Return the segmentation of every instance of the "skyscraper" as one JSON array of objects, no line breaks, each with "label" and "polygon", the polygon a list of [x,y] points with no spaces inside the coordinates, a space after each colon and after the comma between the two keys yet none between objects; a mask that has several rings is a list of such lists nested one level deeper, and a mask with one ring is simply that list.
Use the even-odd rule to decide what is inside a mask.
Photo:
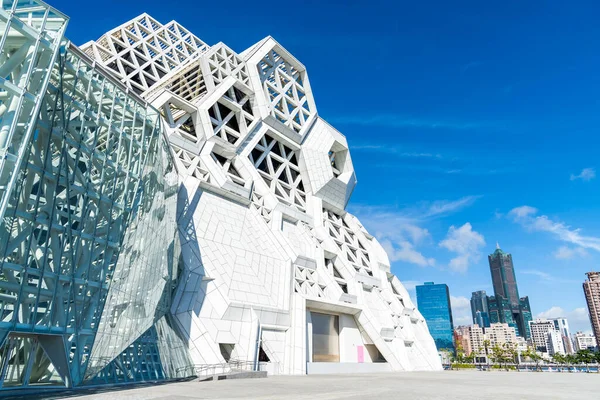
[{"label": "skyscraper", "polygon": [[503,252],[497,243],[495,252],[488,257],[494,292],[494,296],[488,298],[488,309],[491,323],[506,323],[510,326],[514,327],[518,335],[526,338],[530,338],[529,327],[529,321],[531,321],[531,312],[528,297],[519,297],[519,295],[513,262],[511,254]]},{"label": "skyscraper", "polygon": [[472,292],[471,302],[470,300],[473,322],[475,324],[477,324],[482,327],[489,327],[490,325],[488,305],[488,298],[486,292],[483,290],[479,290],[481,291]]},{"label": "skyscraper", "polygon": [[488,256],[495,297],[502,297],[508,300],[510,304],[518,304],[519,300],[519,296],[512,258],[511,254],[504,253],[497,244],[496,249],[493,254]]},{"label": "skyscraper", "polygon": [[583,283],[583,287],[587,303],[590,320],[597,343],[600,343],[600,272],[588,272],[586,273],[588,280]]},{"label": "skyscraper", "polygon": [[447,284],[434,284],[434,282],[426,282],[422,285],[416,286],[417,302],[417,306],[419,311],[425,319],[430,333],[434,340],[438,350],[447,349],[453,351],[455,348],[453,338],[453,334],[454,330],[449,291]]},{"label": "skyscraper", "polygon": [[554,322],[555,328],[560,334],[562,339],[564,349],[567,354],[573,354],[573,346],[571,340],[571,336],[567,319],[562,317],[558,317],[560,318],[556,318],[550,319]]}]

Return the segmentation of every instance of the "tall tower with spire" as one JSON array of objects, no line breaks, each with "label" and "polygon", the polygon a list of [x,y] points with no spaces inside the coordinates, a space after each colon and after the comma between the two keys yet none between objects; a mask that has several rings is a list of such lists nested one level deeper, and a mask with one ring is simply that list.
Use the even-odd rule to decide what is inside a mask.
[{"label": "tall tower with spire", "polygon": [[502,251],[497,242],[495,253],[488,256],[489,264],[492,278],[494,293],[496,297],[502,297],[509,301],[509,305],[519,305],[519,295],[518,290],[512,257],[513,256]]},{"label": "tall tower with spire", "polygon": [[490,322],[498,322],[507,323],[515,328],[519,335],[525,337],[529,337],[529,320],[531,320],[531,314],[528,297],[521,298],[519,294],[513,262],[512,255],[504,252],[496,242],[496,249],[488,257],[494,292],[494,296],[489,298],[488,302],[489,304]]}]

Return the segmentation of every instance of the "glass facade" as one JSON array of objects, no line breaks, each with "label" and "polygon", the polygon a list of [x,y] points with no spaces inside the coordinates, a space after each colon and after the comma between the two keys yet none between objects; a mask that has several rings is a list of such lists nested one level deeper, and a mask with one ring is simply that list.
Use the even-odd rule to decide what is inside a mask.
[{"label": "glass facade", "polygon": [[435,284],[432,282],[427,282],[422,285],[416,286],[417,302],[419,311],[425,319],[430,333],[434,340],[438,350],[446,349],[452,351],[455,349],[454,342],[454,330],[449,291],[447,284]]},{"label": "glass facade", "polygon": [[519,297],[512,256],[513,255],[503,252],[498,245],[493,254],[488,256],[494,291],[494,296],[488,297],[488,303],[489,319],[491,323],[499,322],[505,323],[514,328],[518,336],[530,338],[529,322],[532,317],[528,297]]},{"label": "glass facade", "polygon": [[470,302],[472,314],[473,322],[475,324],[477,324],[481,327],[489,327],[490,323],[488,305],[488,299],[487,295],[485,291],[477,291],[472,293],[472,296]]},{"label": "glass facade", "polygon": [[[157,112],[94,63],[62,37],[68,19],[44,3],[33,1],[3,1],[0,16],[0,89],[6,94],[0,101],[0,202],[0,387],[9,388],[41,385],[80,386],[100,378],[119,382],[118,374],[131,381],[178,376],[190,362],[176,351],[177,333],[167,320],[172,290],[176,281],[179,247],[176,219],[178,179]],[[138,355],[124,364],[121,357],[128,352]],[[152,348],[147,345],[149,335],[156,339]]]},{"label": "glass facade", "polygon": [[519,301],[519,297],[517,285],[512,258],[511,254],[504,253],[499,247],[494,252],[494,253],[488,256],[489,263],[494,291],[494,296],[506,298],[510,304],[518,304]]}]

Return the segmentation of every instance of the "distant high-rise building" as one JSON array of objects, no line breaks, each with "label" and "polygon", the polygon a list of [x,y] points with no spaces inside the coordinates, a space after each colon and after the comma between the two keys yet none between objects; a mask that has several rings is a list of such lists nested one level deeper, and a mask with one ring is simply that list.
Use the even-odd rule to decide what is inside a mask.
[{"label": "distant high-rise building", "polygon": [[529,325],[531,318],[531,311],[528,297],[519,297],[517,283],[513,264],[512,255],[503,252],[497,243],[496,250],[488,257],[494,292],[494,296],[488,297],[488,310],[490,323],[506,323],[515,329],[517,335],[527,338],[530,338]]},{"label": "distant high-rise building", "polygon": [[477,311],[475,316],[474,323],[482,327],[489,327],[490,325],[490,321],[489,314],[486,312]]},{"label": "distant high-rise building", "polygon": [[506,344],[508,344],[516,346],[518,342],[516,332],[514,328],[505,323],[493,323],[489,327],[484,329],[484,333],[485,339],[489,341],[489,345],[488,349],[498,346],[502,347]]},{"label": "distant high-rise building", "polygon": [[473,351],[471,345],[470,336],[470,332],[471,326],[460,326],[454,329],[454,341],[457,351],[461,348],[465,355],[469,355]]},{"label": "distant high-rise building", "polygon": [[493,354],[493,348],[497,346],[503,347],[508,346],[524,352],[526,348],[525,339],[521,337],[517,337],[514,328],[505,323],[494,323],[486,328],[482,328],[477,324],[467,327],[458,327],[455,331],[455,336],[457,339],[457,344],[461,343],[466,355],[475,354],[475,362],[486,362],[487,358]]},{"label": "distant high-rise building", "polygon": [[558,318],[552,318],[551,321],[553,321],[556,329],[560,333],[562,340],[564,349],[566,354],[574,354],[571,336],[567,319],[562,317]]},{"label": "distant high-rise building", "polygon": [[600,272],[588,272],[586,273],[588,280],[583,283],[583,287],[587,303],[590,320],[597,343],[600,343]]},{"label": "distant high-rise building", "polygon": [[488,298],[486,292],[482,290],[471,293],[473,294],[470,301],[473,321],[474,324],[477,324],[482,327],[489,327],[490,325],[488,306]]},{"label": "distant high-rise building", "polygon": [[597,346],[597,342],[593,334],[589,334],[581,332],[577,332],[574,336],[575,351],[584,350],[595,350]]},{"label": "distant high-rise building", "polygon": [[555,329],[554,329],[547,332],[546,343],[547,350],[549,355],[560,354],[567,354],[564,347],[561,332]]},{"label": "distant high-rise building", "polygon": [[475,362],[486,362],[486,357],[485,338],[483,328],[476,324],[469,328],[470,341],[470,345],[471,349],[476,355]]},{"label": "distant high-rise building", "polygon": [[497,244],[496,249],[493,254],[488,256],[494,292],[495,296],[507,299],[510,304],[519,304],[519,296],[515,273],[511,254],[504,253]]},{"label": "distant high-rise building", "polygon": [[418,309],[426,321],[429,331],[435,342],[437,349],[441,350],[445,349],[453,351],[455,348],[453,338],[454,330],[449,291],[447,284],[435,284],[432,282],[426,282],[422,285],[416,286],[417,304]]},{"label": "distant high-rise building", "polygon": [[538,319],[529,322],[532,341],[537,351],[548,352],[548,332],[554,331],[557,332],[555,328],[554,322],[546,319]]}]

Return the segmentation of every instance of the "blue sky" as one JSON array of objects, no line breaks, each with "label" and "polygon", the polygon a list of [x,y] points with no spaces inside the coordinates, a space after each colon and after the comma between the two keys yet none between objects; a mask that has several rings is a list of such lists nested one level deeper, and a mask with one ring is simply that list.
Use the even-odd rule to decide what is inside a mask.
[{"label": "blue sky", "polygon": [[347,136],[359,182],[349,207],[386,247],[393,262],[393,270],[409,288],[426,280],[448,284],[453,297],[455,322],[469,323],[468,300],[473,290],[492,290],[486,255],[494,250],[496,241],[513,256],[521,295],[529,295],[534,316],[568,316],[572,329],[590,330],[581,285],[586,273],[600,262],[600,188],[596,176],[599,143],[600,101],[599,3],[579,2],[576,7],[562,1],[456,2],[307,1],[277,4],[229,1],[227,7],[221,2],[180,1],[171,9],[166,1],[103,1],[95,3],[93,13],[78,2],[57,0],[50,3],[71,17],[67,35],[79,45],[145,11],[164,23],[174,18],[210,45],[222,41],[239,52],[270,34],[306,65],[319,113]]}]

